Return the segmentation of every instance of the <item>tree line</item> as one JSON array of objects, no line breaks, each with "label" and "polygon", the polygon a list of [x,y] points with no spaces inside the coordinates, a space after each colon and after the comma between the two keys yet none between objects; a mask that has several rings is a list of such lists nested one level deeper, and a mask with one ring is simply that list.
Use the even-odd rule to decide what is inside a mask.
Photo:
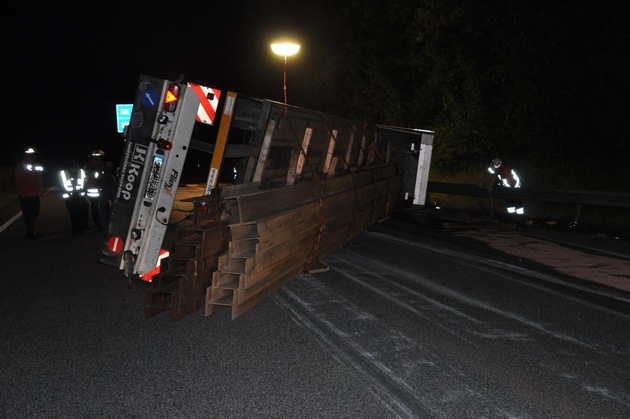
[{"label": "tree line", "polygon": [[630,178],[625,160],[630,156],[626,123],[629,93],[627,53],[630,49],[630,37],[624,25],[630,8],[622,1],[598,2],[582,0],[531,1],[503,0],[350,0],[343,3],[322,1],[320,14],[312,16],[316,48],[301,88],[310,92],[300,96],[303,105],[346,116],[365,118],[372,122],[436,130],[433,165],[439,171],[473,171],[486,165],[492,158],[500,156],[521,169],[531,186],[622,191],[630,189]]}]

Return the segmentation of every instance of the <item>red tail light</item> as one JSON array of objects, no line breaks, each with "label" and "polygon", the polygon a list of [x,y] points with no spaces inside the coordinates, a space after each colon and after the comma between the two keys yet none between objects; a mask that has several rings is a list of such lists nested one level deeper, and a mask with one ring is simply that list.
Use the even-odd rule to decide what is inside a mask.
[{"label": "red tail light", "polygon": [[175,83],[171,83],[168,88],[165,99],[164,104],[164,110],[167,112],[175,112],[179,98],[180,92],[180,86]]},{"label": "red tail light", "polygon": [[157,142],[157,146],[159,149],[166,150],[166,151],[171,150],[173,145],[171,142],[164,139],[159,139]]}]

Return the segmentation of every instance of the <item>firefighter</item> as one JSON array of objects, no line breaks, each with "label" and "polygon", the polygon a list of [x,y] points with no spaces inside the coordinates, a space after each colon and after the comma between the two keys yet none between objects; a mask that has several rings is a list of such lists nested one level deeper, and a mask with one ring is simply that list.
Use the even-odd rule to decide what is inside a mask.
[{"label": "firefighter", "polygon": [[[106,227],[101,225],[102,185],[102,177],[105,172],[105,167],[103,159],[105,153],[101,150],[94,150],[91,153],[84,169],[86,176],[86,192],[90,208],[91,218],[96,228],[99,229]],[[102,211],[106,211],[104,207]]]},{"label": "firefighter", "polygon": [[86,176],[84,170],[80,168],[78,163],[73,160],[66,169],[60,170],[61,187],[64,200],[70,216],[72,233],[74,235],[82,234],[88,228],[89,208],[89,204],[86,197],[86,190],[85,186],[86,180]]},{"label": "firefighter", "polygon": [[[521,188],[521,180],[517,174],[506,162],[499,158],[494,158],[487,170],[492,175],[496,177],[497,182],[497,186],[507,188]],[[506,199],[506,210],[509,215],[524,215],[524,207],[521,201]]]},{"label": "firefighter", "polygon": [[40,200],[44,193],[43,180],[43,166],[37,162],[37,150],[32,147],[27,147],[24,152],[24,157],[16,167],[15,172],[15,177],[24,221],[26,229],[27,237],[31,239],[38,239],[42,236],[36,232],[35,226],[35,222],[40,211]]}]

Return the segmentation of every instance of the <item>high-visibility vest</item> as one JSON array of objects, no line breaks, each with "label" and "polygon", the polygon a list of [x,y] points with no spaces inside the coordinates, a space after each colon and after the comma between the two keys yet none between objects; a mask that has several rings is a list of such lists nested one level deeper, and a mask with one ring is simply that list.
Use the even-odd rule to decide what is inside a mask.
[{"label": "high-visibility vest", "polygon": [[90,198],[99,198],[101,191],[100,185],[101,181],[100,176],[101,178],[102,173],[98,171],[94,171],[89,173],[89,177],[88,177],[86,186],[87,188],[87,196]]},{"label": "high-visibility vest", "polygon": [[76,176],[77,171],[63,170],[60,171],[61,182],[63,190],[62,195],[64,199],[68,199],[72,196],[85,196],[85,173],[82,168],[78,170],[78,176]]},{"label": "high-visibility vest", "polygon": [[503,165],[496,170],[491,166],[487,169],[490,174],[496,175],[498,179],[501,186],[509,188],[512,187],[516,188],[520,188],[521,184],[520,178],[514,170]]},{"label": "high-visibility vest", "polygon": [[84,167],[87,175],[86,187],[87,193],[88,198],[96,198],[100,197],[101,193],[101,178],[104,172],[105,167],[103,161],[99,157],[93,156],[86,164]]}]

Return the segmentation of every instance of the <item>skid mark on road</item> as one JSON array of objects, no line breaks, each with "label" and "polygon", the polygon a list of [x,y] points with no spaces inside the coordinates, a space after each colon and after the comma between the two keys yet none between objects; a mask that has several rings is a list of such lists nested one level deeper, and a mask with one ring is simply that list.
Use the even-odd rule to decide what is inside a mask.
[{"label": "skid mark on road", "polygon": [[[348,274],[347,269],[339,271],[350,279],[367,288],[374,290],[374,275],[368,277],[369,273],[378,271],[391,273],[395,276],[410,281],[418,281],[418,274],[400,269],[396,266],[382,263],[382,262],[367,258],[343,248],[337,254],[330,258],[331,262],[325,263],[335,269],[340,269],[345,263],[360,273],[354,275]],[[534,329],[545,334],[603,354],[599,349],[594,346],[562,333],[551,330],[537,322],[528,319],[516,313],[504,310],[436,284],[432,281],[422,278],[422,283],[436,291],[451,298],[498,315]],[[503,332],[492,328],[495,333],[491,334],[478,332],[476,335],[487,337],[500,337],[521,340],[527,340],[523,335],[513,332]],[[408,288],[389,280],[385,280],[398,287],[408,290],[408,295],[417,298],[424,298],[421,294]],[[389,297],[384,293],[378,292],[391,300],[399,300],[400,297]],[[419,314],[422,318],[427,317],[414,310],[414,314]],[[452,329],[447,329],[456,335],[460,335]],[[352,260],[350,256],[354,257],[355,262],[349,262]],[[471,325],[466,328],[470,329]]]},{"label": "skid mark on road", "polygon": [[[466,264],[472,268],[484,270],[484,266],[489,266],[535,278],[543,279],[546,281],[565,284],[565,282],[549,275],[506,263],[468,254],[463,252],[431,246],[381,233],[371,233],[377,237],[392,242],[428,251],[432,253],[439,253],[453,258],[457,263]],[[437,289],[441,288],[445,292],[452,297],[503,316],[519,322],[559,339],[565,340],[598,352],[603,353],[595,346],[581,341],[565,334],[549,330],[542,325],[538,323],[525,318],[517,314],[491,306],[482,301],[471,298],[460,293],[455,293],[430,281],[425,281],[424,284],[429,285]],[[399,270],[396,266],[388,265],[387,269],[394,270]],[[399,273],[404,274],[405,270]]]},{"label": "skid mark on road", "polygon": [[441,254],[447,256],[451,256],[460,262],[469,261],[471,266],[477,266],[478,269],[483,265],[523,275],[548,282],[586,291],[590,293],[602,295],[614,299],[630,303],[630,297],[626,294],[616,292],[612,292],[605,288],[598,289],[596,290],[573,282],[569,282],[556,276],[544,273],[516,265],[496,260],[473,255],[467,252],[458,251],[450,249],[433,244],[427,244],[390,235],[385,233],[374,232],[370,235],[395,243],[404,244],[411,247],[424,250],[436,254]]},{"label": "skid mark on road", "polygon": [[[471,335],[494,339],[499,338],[506,338],[521,341],[530,339],[526,336],[515,332],[498,330],[484,322],[453,307],[442,303],[388,278],[387,275],[418,283],[420,282],[442,295],[453,297],[455,292],[447,288],[440,286],[416,273],[412,273],[364,257],[353,252],[343,249],[328,258],[323,263],[347,278],[375,293],[424,320],[460,339],[476,347],[480,346],[463,335],[467,333]],[[464,300],[463,296],[458,294],[456,300]]]},{"label": "skid mark on road", "polygon": [[546,370],[554,372],[562,379],[568,382],[572,382],[576,387],[581,389],[588,393],[594,393],[609,402],[613,402],[626,407],[626,408],[630,406],[630,397],[627,391],[627,386],[622,386],[620,389],[604,387],[605,380],[599,380],[601,384],[594,384],[589,382],[593,380],[579,372],[568,373],[558,369],[560,367],[547,363],[545,363],[540,366]]},{"label": "skid mark on road", "polygon": [[475,389],[476,379],[468,377],[454,366],[454,362],[430,351],[419,343],[409,338],[355,305],[309,275],[302,275],[273,296],[277,302],[291,314],[295,322],[312,331],[324,346],[330,348],[342,364],[350,365],[366,378],[381,401],[400,417],[443,417],[463,412],[478,416],[517,417],[515,406],[499,406],[507,403],[497,403]]}]

